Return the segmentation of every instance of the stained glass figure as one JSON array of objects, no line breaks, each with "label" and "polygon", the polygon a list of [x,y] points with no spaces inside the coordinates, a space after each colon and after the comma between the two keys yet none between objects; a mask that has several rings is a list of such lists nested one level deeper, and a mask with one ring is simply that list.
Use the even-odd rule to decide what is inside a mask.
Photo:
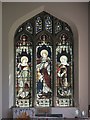
[{"label": "stained glass figure", "polygon": [[56,71],[57,75],[56,88],[56,92],[57,96],[56,105],[59,106],[73,106],[73,73],[72,66],[73,62],[72,58],[73,60],[72,52],[69,51],[72,51],[72,44],[70,42],[70,40],[69,40],[67,35],[66,34],[62,34],[60,37],[60,41],[61,42],[57,43],[56,54],[56,61],[57,67]]},{"label": "stained glass figure", "polygon": [[35,20],[36,28],[36,34],[42,31],[42,21],[40,17],[37,17],[36,22]]},{"label": "stained glass figure", "polygon": [[45,27],[46,31],[50,32],[51,34],[52,32],[52,21],[50,17],[51,16],[47,16],[45,19]]},{"label": "stained glass figure", "polygon": [[52,99],[51,94],[52,96],[52,90],[51,86],[52,82],[52,72],[51,74],[52,66],[52,46],[48,43],[45,41],[45,36],[43,36],[43,41],[39,42],[38,43],[37,47],[36,48],[37,57],[36,58],[36,93],[37,91],[36,96],[36,106],[40,106],[44,107],[47,106],[47,107],[51,106]]},{"label": "stained glass figure", "polygon": [[16,96],[16,106],[21,107],[27,107],[31,106],[32,102],[31,101],[32,97],[31,99],[32,89],[31,91],[32,83],[32,47],[30,41],[28,41],[28,36],[24,34],[20,36],[20,40],[17,41],[15,45],[16,49],[16,59],[15,63],[17,64],[15,64],[16,70],[15,68],[16,76],[15,80],[16,88],[15,94]]}]

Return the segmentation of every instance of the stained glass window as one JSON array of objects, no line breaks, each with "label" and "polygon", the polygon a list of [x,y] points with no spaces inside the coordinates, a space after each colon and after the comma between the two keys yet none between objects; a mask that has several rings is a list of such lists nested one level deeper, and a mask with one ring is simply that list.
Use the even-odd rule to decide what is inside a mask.
[{"label": "stained glass window", "polygon": [[21,107],[27,107],[32,106],[32,43],[28,40],[30,39],[28,35],[23,34],[19,36],[17,42],[15,42],[15,54],[16,52],[15,60],[16,58],[15,63],[15,94],[16,98],[15,102],[16,106]]},{"label": "stained glass window", "polygon": [[41,37],[40,35],[40,40],[37,44],[36,49],[36,106],[48,106],[46,107],[52,106],[52,71],[51,73],[52,69],[52,47],[49,41],[46,41],[48,36],[46,35],[42,35]]},{"label": "stained glass window", "polygon": [[73,86],[73,51],[72,44],[69,37],[66,33],[62,33],[64,34],[61,34],[59,39],[61,40],[56,44],[56,64],[57,66],[56,71],[57,75],[56,88],[56,98],[57,96],[56,105],[59,106],[73,106],[73,88],[72,90]]},{"label": "stained glass window", "polygon": [[15,54],[15,105],[18,107],[30,107],[34,106],[41,107],[50,107],[54,106],[65,107],[69,107],[74,106],[74,51],[73,46],[74,48],[73,39],[73,34],[71,29],[69,25],[63,21],[59,19],[44,11],[37,15],[27,21],[21,25],[20,25],[15,34],[15,43],[14,41],[15,48],[14,46]]}]

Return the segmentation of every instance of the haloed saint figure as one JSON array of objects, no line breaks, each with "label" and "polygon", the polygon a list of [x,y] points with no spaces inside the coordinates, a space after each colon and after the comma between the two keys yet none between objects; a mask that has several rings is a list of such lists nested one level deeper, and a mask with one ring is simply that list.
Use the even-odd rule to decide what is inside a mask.
[{"label": "haloed saint figure", "polygon": [[18,75],[18,84],[20,88],[19,87],[18,95],[16,95],[20,98],[23,98],[28,97],[29,91],[29,82],[27,81],[28,77],[27,79],[29,67],[28,62],[28,57],[27,56],[23,56],[22,58],[21,56],[21,63],[18,64],[18,73],[17,71]]},{"label": "haloed saint figure", "polygon": [[51,92],[50,87],[50,58],[48,56],[48,51],[44,49],[44,51],[43,49],[40,53],[41,57],[39,61],[38,59],[37,70],[37,82],[38,80],[37,85],[37,93],[39,94],[43,93],[44,94],[48,94],[46,93]]},{"label": "haloed saint figure", "polygon": [[51,58],[49,56],[49,52],[51,52],[49,47],[48,51],[47,48],[42,47],[40,50],[39,48],[37,54],[39,54],[39,56],[37,55],[38,56],[37,61],[36,71],[37,73],[36,77],[37,83],[37,99],[48,99],[48,101],[51,96],[51,85],[50,87],[51,83]]},{"label": "haloed saint figure", "polygon": [[61,96],[65,96],[63,97],[68,96],[72,95],[71,94],[70,87],[69,89],[70,85],[68,82],[68,78],[67,73],[68,75],[68,69],[69,65],[67,61],[68,61],[68,60],[67,56],[63,55],[60,57],[60,64],[58,66],[57,72],[58,86],[59,86],[58,89],[58,94]]}]

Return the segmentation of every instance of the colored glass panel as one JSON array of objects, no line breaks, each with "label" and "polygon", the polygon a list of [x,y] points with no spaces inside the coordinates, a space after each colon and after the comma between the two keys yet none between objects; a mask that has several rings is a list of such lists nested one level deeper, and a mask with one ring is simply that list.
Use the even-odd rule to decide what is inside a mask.
[{"label": "colored glass panel", "polygon": [[27,31],[31,34],[33,34],[33,28],[31,24],[32,23],[27,23],[26,26],[26,31]]},{"label": "colored glass panel", "polygon": [[52,69],[52,46],[48,43],[45,41],[45,36],[43,36],[43,40],[40,42],[38,42],[38,45],[36,47],[36,106],[47,107],[51,106],[52,104],[52,71],[51,73]]},{"label": "colored glass panel", "polygon": [[50,16],[47,16],[45,19],[45,27],[46,31],[50,32],[51,34],[52,32],[52,18],[51,20]]},{"label": "colored glass panel", "polygon": [[20,40],[17,40],[19,41],[15,43],[15,47],[16,51],[15,52],[16,54],[15,69],[16,67],[15,72],[15,88],[16,90],[15,89],[16,102],[16,106],[23,107],[29,107],[32,103],[31,101],[32,97],[31,99],[32,92],[31,87],[32,89],[32,47],[30,41],[28,41],[28,36],[24,34],[20,36]]},{"label": "colored glass panel", "polygon": [[56,79],[57,77],[56,84],[56,105],[59,106],[73,106],[73,68],[72,70],[73,61],[72,44],[71,44],[69,39],[67,35],[65,34],[61,34],[60,38],[60,42],[57,43],[56,52],[56,72],[57,74]]},{"label": "colored glass panel", "polygon": [[[73,39],[73,34],[71,29],[69,25],[61,20],[58,19],[48,13],[47,13],[43,11],[39,14],[28,20],[20,26],[17,30],[15,34],[15,105],[19,107],[31,107],[35,105],[35,106],[40,107],[49,107],[54,106],[67,107],[74,106],[74,84],[74,66]],[[33,41],[33,45],[32,43],[31,41]]]},{"label": "colored glass panel", "polygon": [[42,21],[40,17],[37,17],[36,22],[35,20],[36,28],[36,34],[42,31]]},{"label": "colored glass panel", "polygon": [[55,24],[55,34],[60,33],[58,32],[62,31],[62,26],[61,22],[57,21]]}]

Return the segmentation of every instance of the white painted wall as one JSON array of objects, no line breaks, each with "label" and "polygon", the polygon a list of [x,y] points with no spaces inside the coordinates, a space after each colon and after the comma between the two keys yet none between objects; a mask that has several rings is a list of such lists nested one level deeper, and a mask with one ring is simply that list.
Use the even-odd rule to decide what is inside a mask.
[{"label": "white painted wall", "polygon": [[0,2],[0,120],[2,117],[2,2]]}]

